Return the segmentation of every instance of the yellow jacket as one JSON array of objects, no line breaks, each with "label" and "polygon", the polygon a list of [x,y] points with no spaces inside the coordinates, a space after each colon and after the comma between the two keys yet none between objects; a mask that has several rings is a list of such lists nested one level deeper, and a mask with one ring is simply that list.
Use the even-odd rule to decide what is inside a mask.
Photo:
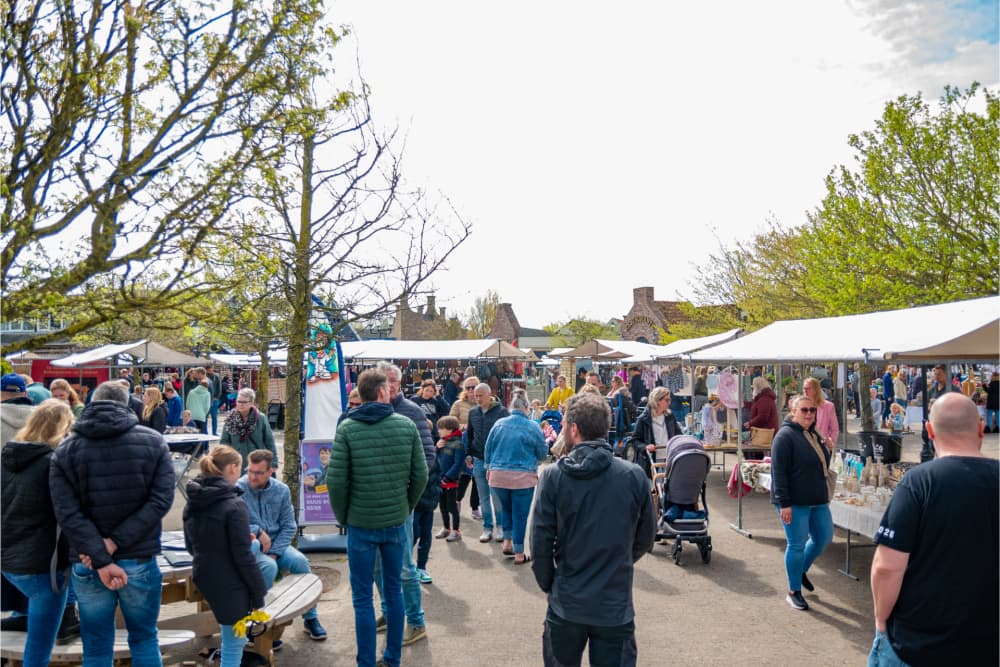
[{"label": "yellow jacket", "polygon": [[556,388],[552,390],[545,405],[548,408],[556,410],[560,409],[561,405],[571,396],[575,394],[574,388],[567,386],[561,388],[557,386]]}]

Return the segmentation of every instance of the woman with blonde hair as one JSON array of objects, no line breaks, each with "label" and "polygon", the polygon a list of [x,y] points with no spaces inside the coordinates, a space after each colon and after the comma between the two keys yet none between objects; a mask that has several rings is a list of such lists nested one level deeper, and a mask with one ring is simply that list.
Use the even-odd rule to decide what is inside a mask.
[{"label": "woman with blonde hair", "polygon": [[[457,418],[463,433],[462,444],[463,450],[467,451],[468,443],[464,432],[468,423],[468,417],[472,408],[476,407],[477,403],[474,396],[475,388],[479,383],[478,377],[467,372],[462,384],[462,390],[458,398],[450,407],[449,415]],[[480,500],[478,489],[475,484],[471,466],[467,465],[462,468],[459,480],[457,499],[459,511],[461,511],[461,503],[471,483],[472,488],[470,503],[473,518],[481,521]],[[443,440],[439,440],[436,446],[440,449],[443,445]]]},{"label": "woman with blonde hair", "polygon": [[654,454],[654,460],[665,460],[666,446],[670,438],[682,434],[675,416],[670,412],[671,392],[665,387],[660,386],[654,388],[649,395],[646,409],[637,420],[633,436],[634,462],[639,464],[651,478],[652,473],[646,452]]},{"label": "woman with blonde hair", "polygon": [[166,431],[167,421],[167,407],[164,402],[160,391],[156,386],[151,386],[144,389],[142,401],[143,403],[143,408],[140,421],[141,425],[148,427],[162,434]]},{"label": "woman with blonde hair", "polygon": [[238,667],[241,663],[246,637],[236,637],[233,625],[254,610],[264,607],[266,584],[254,557],[247,505],[238,497],[243,493],[236,484],[241,475],[243,460],[241,453],[226,445],[217,445],[199,460],[200,475],[187,483],[187,502],[182,516],[186,548],[193,556],[193,580],[210,605],[213,615],[221,627],[220,667]]},{"label": "woman with blonde hair", "polygon": [[84,405],[76,392],[67,380],[59,378],[52,381],[49,387],[52,397],[63,401],[69,404],[74,417],[77,417],[84,408]]},{"label": "woman with blonde hair", "polygon": [[[22,664],[28,666],[47,665],[67,606],[68,587],[65,573],[69,566],[68,549],[64,539],[57,540],[57,524],[49,489],[49,473],[50,459],[55,448],[69,432],[74,420],[69,403],[53,397],[44,401],[32,411],[26,423],[4,447],[0,456],[2,467],[2,501],[3,544],[0,548],[0,568],[5,579],[19,590],[28,599],[27,618],[27,636]],[[53,590],[50,569],[53,556],[56,564],[55,581],[58,592]]]},{"label": "woman with blonde hair", "polygon": [[816,410],[815,429],[821,436],[826,447],[831,450],[835,449],[839,436],[839,424],[833,403],[825,399],[818,379],[810,377],[803,382],[803,394],[811,400]]}]

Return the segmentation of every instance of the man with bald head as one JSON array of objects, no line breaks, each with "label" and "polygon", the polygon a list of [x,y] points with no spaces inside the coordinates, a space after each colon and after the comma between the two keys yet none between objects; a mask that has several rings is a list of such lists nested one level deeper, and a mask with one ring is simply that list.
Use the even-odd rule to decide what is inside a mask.
[{"label": "man with bald head", "polygon": [[998,548],[998,499],[1000,495],[1000,462],[981,455],[984,426],[972,401],[958,392],[939,396],[930,412],[928,431],[935,444],[937,458],[911,469],[898,485],[875,536],[876,548],[871,571],[876,631],[868,665],[942,665],[960,656],[964,664],[1000,665],[1000,613],[1000,552]]}]

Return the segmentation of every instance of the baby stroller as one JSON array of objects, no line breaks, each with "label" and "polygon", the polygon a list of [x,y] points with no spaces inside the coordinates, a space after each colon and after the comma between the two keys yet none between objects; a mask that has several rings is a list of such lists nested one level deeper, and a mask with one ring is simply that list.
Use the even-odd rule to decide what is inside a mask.
[{"label": "baby stroller", "polygon": [[697,544],[703,563],[708,564],[711,559],[712,544],[709,532],[709,514],[706,498],[706,480],[711,464],[711,459],[700,440],[690,435],[680,435],[672,437],[667,445],[666,462],[652,464],[654,468],[653,487],[654,500],[659,513],[657,538],[667,540],[674,540],[672,555],[675,564],[679,564],[683,541]]}]

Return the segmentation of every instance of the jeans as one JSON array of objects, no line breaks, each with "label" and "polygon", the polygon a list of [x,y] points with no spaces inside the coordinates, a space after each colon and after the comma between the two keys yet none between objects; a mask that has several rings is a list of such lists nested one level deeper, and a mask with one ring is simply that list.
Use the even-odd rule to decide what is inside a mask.
[{"label": "jeans", "polygon": [[210,411],[208,416],[212,424],[212,435],[218,435],[218,417],[220,402],[218,399],[212,399],[211,404]]},{"label": "jeans", "polygon": [[417,556],[416,567],[422,570],[426,570],[429,553],[433,539],[432,530],[433,532],[434,510],[425,511],[415,510],[413,514],[413,532],[415,541],[413,546],[417,547]]},{"label": "jeans", "polygon": [[[833,535],[833,522],[828,504],[813,506],[792,506],[792,518],[789,524],[782,523],[787,541],[785,556],[785,565],[789,591],[800,591],[803,572],[807,572],[812,564],[832,541]],[[775,505],[778,510],[780,517],[780,506]]]},{"label": "jeans", "polygon": [[908,667],[908,663],[903,662],[898,656],[892,647],[887,634],[883,632],[876,631],[872,647],[869,654],[868,663],[868,667]]},{"label": "jeans", "polygon": [[500,498],[503,535],[512,539],[514,552],[523,554],[527,521],[534,493],[534,487],[522,489],[507,489],[494,487],[492,492]]},{"label": "jeans", "polygon": [[[407,623],[412,627],[423,627],[425,623],[422,605],[422,595],[417,570],[413,560],[413,527],[412,514],[404,521],[403,527],[405,531],[407,547],[403,553],[401,574],[404,606]],[[380,556],[377,552],[375,556],[374,577],[380,595],[382,616],[389,619],[385,585],[382,574],[382,565]]]},{"label": "jeans", "polygon": [[219,667],[240,667],[242,660],[244,647],[247,642],[246,637],[238,637],[234,634],[232,625],[220,625],[220,632],[221,643],[220,650],[221,661]]},{"label": "jeans", "polygon": [[383,603],[387,605],[387,640],[382,659],[390,665],[396,666],[400,665],[404,623],[404,603],[400,577],[405,554],[412,553],[410,536],[404,525],[409,524],[409,518],[403,524],[387,528],[371,530],[348,525],[348,555],[352,600],[354,608],[357,651],[357,664],[361,667],[374,667],[376,660],[376,634],[372,584],[376,574],[376,561],[383,565],[380,579],[382,583],[381,595]]},{"label": "jeans", "polygon": [[637,649],[634,634],[634,622],[609,627],[585,625],[562,619],[549,608],[547,611],[543,635],[543,658],[545,667],[578,667],[581,663],[583,651],[589,643],[589,664],[593,667],[634,667],[637,663]]},{"label": "jeans", "polygon": [[197,429],[199,433],[207,434],[207,421],[198,420],[192,419],[190,423]]},{"label": "jeans", "polygon": [[460,515],[458,507],[457,494],[458,488],[454,489],[442,489],[439,504],[442,520],[444,528],[456,531],[460,529]]},{"label": "jeans", "polygon": [[[492,532],[496,524],[502,524],[502,519],[499,499],[489,486],[486,477],[485,463],[483,459],[473,458],[473,474],[480,498],[480,509],[482,513],[484,531]],[[494,513],[496,513],[496,519],[494,522]]]},{"label": "jeans", "polygon": [[[306,556],[292,546],[288,546],[277,559],[262,553],[256,549],[252,549],[263,576],[268,590],[272,587],[279,571],[294,574],[303,574],[311,572],[310,564]],[[318,610],[314,607],[301,616],[305,620],[310,620],[318,617]],[[254,544],[260,544],[255,539]]]},{"label": "jeans", "polygon": [[83,666],[112,666],[116,607],[120,607],[127,631],[132,663],[136,667],[163,667],[159,649],[157,627],[161,596],[162,576],[154,557],[147,560],[123,559],[115,563],[127,573],[128,581],[126,586],[116,591],[110,590],[104,586],[96,572],[79,563],[72,565],[72,577],[77,596],[82,638],[84,647]]},{"label": "jeans", "polygon": [[[43,667],[48,665],[67,599],[68,587],[64,587],[58,595],[51,590],[50,574],[18,574],[6,572],[2,575],[27,598],[28,604],[27,614],[28,632],[22,664],[26,667]],[[57,586],[63,586],[65,577],[61,570],[57,575]]]}]

